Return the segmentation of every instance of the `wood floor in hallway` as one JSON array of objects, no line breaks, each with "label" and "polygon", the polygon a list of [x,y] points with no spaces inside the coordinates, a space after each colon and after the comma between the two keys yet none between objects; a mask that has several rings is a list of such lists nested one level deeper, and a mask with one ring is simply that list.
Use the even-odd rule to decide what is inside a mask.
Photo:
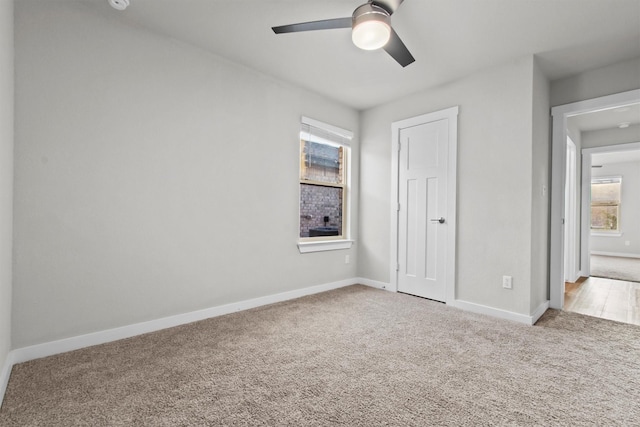
[{"label": "wood floor in hallway", "polygon": [[565,299],[564,310],[583,314],[632,324],[640,325],[640,283],[594,277],[590,277],[574,283],[565,283]]}]

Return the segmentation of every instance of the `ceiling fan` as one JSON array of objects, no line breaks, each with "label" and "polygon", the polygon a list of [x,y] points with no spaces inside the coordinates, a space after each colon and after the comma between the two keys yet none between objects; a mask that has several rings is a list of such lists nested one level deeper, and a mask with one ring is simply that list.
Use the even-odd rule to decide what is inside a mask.
[{"label": "ceiling fan", "polygon": [[368,2],[356,8],[351,17],[337,18],[272,27],[276,34],[318,30],[352,28],[352,41],[358,47],[365,50],[374,50],[382,48],[403,67],[413,63],[415,59],[391,26],[390,17],[404,0],[369,0]]}]

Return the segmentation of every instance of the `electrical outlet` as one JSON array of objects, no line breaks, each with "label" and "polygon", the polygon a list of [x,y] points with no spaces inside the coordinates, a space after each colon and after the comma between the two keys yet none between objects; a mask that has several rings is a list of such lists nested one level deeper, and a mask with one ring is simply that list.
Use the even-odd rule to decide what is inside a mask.
[{"label": "electrical outlet", "polygon": [[503,276],[502,284],[503,288],[508,289],[512,289],[512,276]]},{"label": "electrical outlet", "polygon": [[628,240],[624,242],[625,246],[630,246],[630,241]]},{"label": "electrical outlet", "polygon": [[350,262],[350,257],[349,255],[345,255],[345,264],[349,264]]}]

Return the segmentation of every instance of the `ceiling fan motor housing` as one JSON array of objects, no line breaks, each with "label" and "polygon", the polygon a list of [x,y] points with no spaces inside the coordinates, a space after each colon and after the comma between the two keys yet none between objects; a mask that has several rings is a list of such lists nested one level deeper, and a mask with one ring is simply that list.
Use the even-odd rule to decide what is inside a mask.
[{"label": "ceiling fan motor housing", "polygon": [[362,49],[369,50],[374,50],[383,47],[388,41],[391,34],[390,15],[386,10],[379,6],[370,3],[366,3],[355,9],[352,18],[352,39],[355,45]]}]

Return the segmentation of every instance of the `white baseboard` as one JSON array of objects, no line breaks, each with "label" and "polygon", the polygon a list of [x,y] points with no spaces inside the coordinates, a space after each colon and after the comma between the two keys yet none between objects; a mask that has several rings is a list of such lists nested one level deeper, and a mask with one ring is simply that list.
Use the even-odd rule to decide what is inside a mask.
[{"label": "white baseboard", "polygon": [[609,252],[599,251],[591,251],[590,254],[593,255],[609,256],[614,257],[635,258],[640,258],[640,254],[626,253]]},{"label": "white baseboard", "polygon": [[[3,400],[13,365],[36,359],[118,340],[223,315],[331,290],[356,284],[360,284],[394,292],[388,283],[357,277],[335,282],[313,286],[210,308],[116,328],[68,338],[21,348],[15,349],[9,353],[0,373],[0,406]],[[524,315],[460,300],[456,300],[451,306],[472,312],[490,315],[496,317],[532,325],[539,319],[549,306],[548,301],[543,304],[530,316]]]},{"label": "white baseboard", "polygon": [[4,364],[0,372],[0,407],[1,407],[8,384],[12,368],[14,364],[12,352],[9,352],[7,356]]},{"label": "white baseboard", "polygon": [[548,310],[550,305],[550,301],[546,300],[548,301],[543,302],[532,314],[531,316],[532,320],[531,325],[534,325],[542,316]]},{"label": "white baseboard", "polygon": [[467,311],[491,316],[507,320],[523,323],[529,325],[533,325],[544,313],[549,307],[549,300],[539,306],[532,315],[525,315],[509,311],[460,300],[456,300],[451,306]]},{"label": "white baseboard", "polygon": [[570,277],[565,281],[572,283],[576,283],[582,276],[582,272],[578,271],[580,272],[577,272],[575,277]]},{"label": "white baseboard", "polygon": [[16,349],[11,352],[14,364],[101,344],[198,321],[231,313],[297,298],[351,285],[358,283],[355,278],[295,290],[238,302],[149,321],[97,332]]},{"label": "white baseboard", "polygon": [[[529,316],[478,304],[456,299],[453,304],[447,304],[449,306],[476,313],[489,315],[495,317],[527,324],[532,325],[536,323],[549,307],[549,300],[543,303]],[[389,291],[395,292],[391,287],[389,283],[382,282],[359,277],[356,279],[358,283],[368,286]]]},{"label": "white baseboard", "polygon": [[394,292],[393,291],[390,287],[390,284],[385,282],[377,281],[370,279],[359,277],[355,279],[357,283],[371,287],[375,288]]},{"label": "white baseboard", "polygon": [[36,359],[131,337],[168,328],[240,311],[327,291],[360,283],[376,287],[373,281],[363,283],[365,279],[352,278],[340,281],[313,286],[224,305],[130,325],[49,342],[12,350],[8,355],[0,375],[0,406],[2,403],[13,365]]}]

